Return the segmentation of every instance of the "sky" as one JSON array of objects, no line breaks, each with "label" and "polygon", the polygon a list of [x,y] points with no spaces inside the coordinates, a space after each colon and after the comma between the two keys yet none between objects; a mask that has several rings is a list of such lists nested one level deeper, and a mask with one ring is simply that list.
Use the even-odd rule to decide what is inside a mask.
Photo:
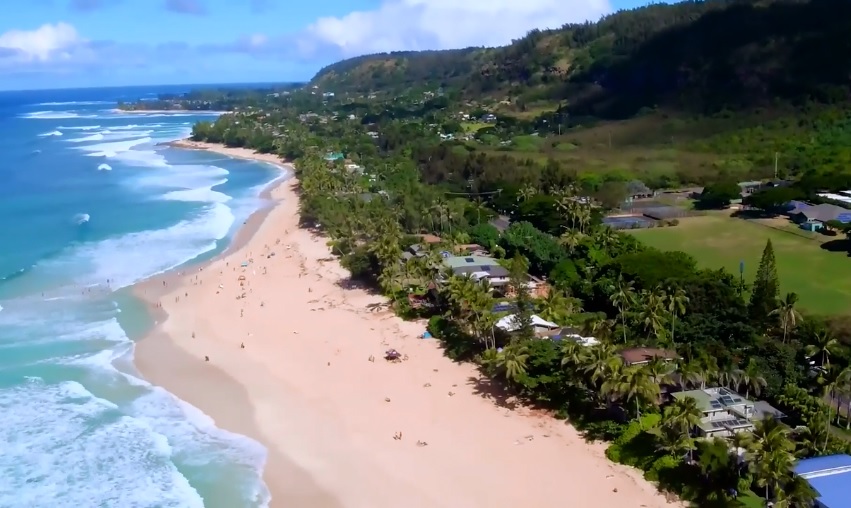
[{"label": "sky", "polygon": [[637,6],[638,0],[163,0],[1,0],[6,14],[0,16],[0,90],[169,84],[294,82],[308,80],[323,66],[345,58],[379,52],[505,45],[534,28],[556,28],[566,23],[594,20],[615,10]]}]

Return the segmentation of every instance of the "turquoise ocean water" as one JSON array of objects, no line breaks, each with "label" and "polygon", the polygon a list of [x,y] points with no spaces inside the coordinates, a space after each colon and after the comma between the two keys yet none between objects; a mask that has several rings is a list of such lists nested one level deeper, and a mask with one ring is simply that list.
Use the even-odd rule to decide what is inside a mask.
[{"label": "turquoise ocean water", "polygon": [[143,278],[222,251],[238,225],[264,203],[256,196],[263,187],[280,174],[273,166],[157,145],[186,136],[197,119],[213,119],[214,114],[122,114],[111,111],[119,100],[155,97],[157,93],[186,91],[187,87],[149,87],[0,93],[0,393],[0,507],[252,507],[266,505],[269,494],[261,479],[265,448],[250,439],[216,428],[205,414],[143,380],[132,368],[133,340],[151,324],[143,306],[128,294],[127,287]]}]

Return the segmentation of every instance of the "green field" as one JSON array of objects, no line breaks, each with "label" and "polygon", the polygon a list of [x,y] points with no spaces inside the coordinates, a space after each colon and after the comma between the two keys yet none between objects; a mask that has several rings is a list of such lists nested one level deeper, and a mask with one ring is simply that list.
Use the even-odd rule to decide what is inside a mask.
[{"label": "green field", "polygon": [[734,274],[739,274],[739,261],[745,261],[745,281],[750,281],[755,275],[765,243],[770,238],[774,247],[782,293],[795,292],[799,295],[801,307],[813,312],[823,314],[845,314],[851,311],[851,260],[845,252],[832,252],[822,249],[818,242],[786,232],[777,230],[744,220],[720,215],[706,215],[682,220],[679,226],[630,231],[648,245],[664,250],[679,250],[691,254],[703,266],[711,268],[723,267]]}]

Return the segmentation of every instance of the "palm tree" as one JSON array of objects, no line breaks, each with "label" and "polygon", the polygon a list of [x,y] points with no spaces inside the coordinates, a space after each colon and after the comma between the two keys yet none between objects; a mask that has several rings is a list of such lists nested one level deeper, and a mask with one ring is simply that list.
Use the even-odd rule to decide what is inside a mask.
[{"label": "palm tree", "polygon": [[[670,428],[681,435],[685,439],[689,439],[693,428],[699,426],[702,420],[703,414],[702,410],[698,407],[696,399],[692,397],[684,397],[680,398],[676,398],[673,403],[667,406],[663,412],[662,425]],[[691,449],[689,449],[689,456],[691,461]]]},{"label": "palm tree", "polygon": [[682,288],[676,288],[673,292],[669,292],[667,300],[667,309],[671,317],[671,341],[675,343],[675,327],[677,316],[683,316],[686,312],[686,306],[690,300]]},{"label": "palm tree", "polygon": [[567,229],[559,238],[559,243],[567,248],[568,253],[572,255],[580,244],[584,236],[583,234],[578,231],[574,229]]},{"label": "palm tree", "polygon": [[738,373],[738,383],[737,387],[740,391],[744,387],[746,399],[750,398],[750,394],[753,393],[755,397],[761,396],[762,389],[766,387],[767,385],[766,379],[757,373],[755,361],[751,359],[747,367]]},{"label": "palm tree", "polygon": [[525,375],[527,367],[526,362],[529,356],[527,346],[522,343],[517,343],[506,346],[498,355],[496,361],[496,367],[509,383],[516,383]]},{"label": "palm tree", "polygon": [[[731,453],[728,443],[723,438],[714,438],[698,442],[698,465],[702,474],[702,480],[697,486],[699,490],[698,499],[703,502],[700,506],[730,506],[732,500],[730,493],[736,489],[740,478],[736,459]],[[740,433],[733,436],[740,436]]]},{"label": "palm tree", "polygon": [[632,306],[636,300],[636,295],[633,287],[634,285],[632,281],[627,283],[621,278],[619,278],[614,292],[610,297],[611,303],[617,308],[622,320],[623,336],[624,343],[627,343],[626,329],[626,310]]},{"label": "palm tree", "polygon": [[662,313],[666,299],[666,295],[658,288],[651,292],[645,290],[641,292],[642,305],[638,317],[649,337],[651,333],[658,338],[659,331],[662,327]]},{"label": "palm tree", "polygon": [[643,368],[650,379],[655,383],[659,385],[662,385],[670,383],[674,370],[674,365],[658,357],[653,357]]},{"label": "palm tree", "polygon": [[753,440],[748,454],[751,467],[756,477],[756,484],[765,488],[765,499],[775,499],[789,475],[795,459],[795,443],[790,436],[790,429],[773,418],[769,417],[756,423],[753,433]]},{"label": "palm tree", "polygon": [[839,344],[837,340],[827,331],[822,331],[814,334],[812,342],[806,346],[805,351],[806,355],[810,358],[817,356],[821,356],[821,366],[828,366],[830,356],[837,348]]},{"label": "palm tree", "polygon": [[527,184],[522,187],[518,193],[518,200],[527,201],[536,195],[538,191],[536,187],[530,184]]},{"label": "palm tree", "polygon": [[775,315],[779,317],[783,331],[783,342],[785,343],[787,338],[787,334],[789,330],[794,328],[798,322],[802,319],[800,314],[795,308],[795,306],[798,301],[798,294],[791,292],[786,294],[785,298],[779,302],[779,306],[769,314],[771,315]]},{"label": "palm tree", "polygon": [[600,382],[622,367],[623,363],[621,357],[615,354],[612,346],[601,343],[586,349],[583,358],[584,372],[591,375],[589,377],[591,384],[599,386]]},{"label": "palm tree", "polygon": [[543,318],[552,321],[558,322],[564,317],[565,311],[568,305],[567,300],[564,293],[555,289],[550,290],[545,298],[538,300],[538,311]]},{"label": "palm tree", "polygon": [[623,369],[618,373],[605,381],[603,386],[608,386],[610,390],[603,390],[612,394],[615,399],[622,400],[627,403],[631,402],[635,402],[636,415],[640,423],[641,415],[640,408],[643,402],[652,404],[657,402],[660,390],[659,386],[650,378],[645,370],[639,366],[631,366]]}]

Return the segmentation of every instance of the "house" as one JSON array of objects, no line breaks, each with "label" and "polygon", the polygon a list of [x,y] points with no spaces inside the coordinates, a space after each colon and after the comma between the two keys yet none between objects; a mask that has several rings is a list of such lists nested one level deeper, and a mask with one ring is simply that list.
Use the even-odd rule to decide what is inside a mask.
[{"label": "house", "polygon": [[813,504],[813,508],[851,508],[851,498],[848,485],[851,481],[851,455],[843,454],[832,455],[805,459],[798,462],[793,469],[794,473],[807,481],[816,492],[818,496]]},{"label": "house", "polygon": [[481,121],[487,123],[495,123],[497,120],[497,116],[491,113],[487,113],[489,114],[486,114],[481,117]]},{"label": "house", "polygon": [[345,169],[349,171],[351,173],[355,173],[362,174],[364,170],[365,169],[361,166],[357,164],[352,163],[349,163],[345,164]]},{"label": "house", "polygon": [[739,182],[738,185],[740,189],[740,193],[742,197],[752,194],[757,191],[763,189],[766,185],[761,181],[747,181],[745,182]]},{"label": "house", "polygon": [[442,239],[440,237],[432,234],[419,234],[414,236],[418,237],[422,243],[429,244],[429,245],[441,243]]},{"label": "house", "polygon": [[488,256],[488,251],[482,246],[478,244],[463,244],[455,246],[455,251],[460,255],[467,255]]},{"label": "house", "polygon": [[[535,314],[531,315],[531,325],[536,335],[541,336],[545,336],[547,333],[560,328],[560,326],[554,323],[548,321]],[[507,332],[512,332],[517,331],[520,327],[520,325],[517,314],[512,314],[503,317],[497,321],[495,326],[500,329]]]},{"label": "house", "polygon": [[680,357],[676,352],[668,350],[652,348],[629,348],[623,350],[619,353],[624,362],[627,366],[648,364],[653,358],[659,358],[667,362],[680,359]]},{"label": "house", "polygon": [[654,191],[647,187],[643,181],[638,180],[634,180],[627,183],[626,187],[627,193],[627,202],[630,202],[634,200],[653,198],[656,194]]},{"label": "house", "polygon": [[454,275],[470,277],[477,281],[487,279],[491,286],[505,286],[509,281],[510,276],[509,271],[498,263],[496,259],[485,256],[470,255],[472,256],[446,256],[444,259],[444,264],[451,269]]},{"label": "house", "polygon": [[423,257],[427,255],[427,248],[421,244],[411,244],[401,255],[401,262],[404,263],[416,257]]},{"label": "house", "polygon": [[574,327],[568,327],[562,327],[547,334],[551,340],[556,342],[565,341],[573,341],[583,346],[590,347],[599,344],[599,340],[594,337],[586,337],[582,335],[580,330]]},{"label": "house", "polygon": [[331,152],[333,153],[328,153],[324,158],[326,161],[331,162],[344,159],[345,158],[344,154],[337,152]]},{"label": "house", "polygon": [[851,210],[846,209],[833,204],[820,204],[803,208],[791,218],[798,224],[815,223],[819,223],[823,224],[833,220],[836,220],[843,223],[847,223],[851,222]]},{"label": "house", "polygon": [[710,388],[678,392],[671,394],[675,399],[694,398],[703,414],[701,421],[697,428],[701,435],[707,437],[726,437],[744,431],[752,431],[754,427],[753,421],[764,419],[769,416],[777,418],[785,417],[785,415],[762,400],[759,405],[724,387],[714,387]]}]

